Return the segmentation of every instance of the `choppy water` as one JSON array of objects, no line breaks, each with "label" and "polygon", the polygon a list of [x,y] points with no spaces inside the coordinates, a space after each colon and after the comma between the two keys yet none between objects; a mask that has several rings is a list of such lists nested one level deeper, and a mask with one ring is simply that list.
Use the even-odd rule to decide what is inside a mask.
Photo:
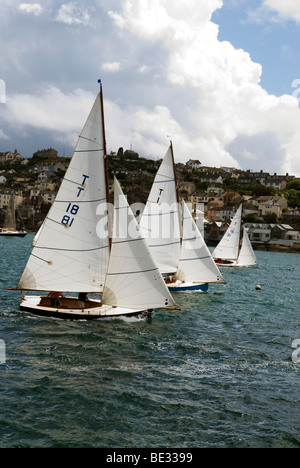
[{"label": "choppy water", "polygon": [[[6,291],[7,287],[16,285],[30,251],[32,236],[21,239],[0,239],[1,257],[0,279],[1,295],[0,320],[0,339],[6,344],[6,363],[0,365],[0,447],[194,448],[201,447],[300,447],[300,400],[299,383],[300,363],[294,363],[292,357],[294,340],[300,339],[299,314],[300,257],[292,254],[257,252],[260,267],[252,269],[223,270],[228,284],[211,286],[207,294],[177,294],[176,298],[183,311],[156,311],[151,320],[119,319],[91,322],[77,322],[38,318],[18,311],[19,293]],[[263,287],[261,291],[254,290],[257,283]]]}]

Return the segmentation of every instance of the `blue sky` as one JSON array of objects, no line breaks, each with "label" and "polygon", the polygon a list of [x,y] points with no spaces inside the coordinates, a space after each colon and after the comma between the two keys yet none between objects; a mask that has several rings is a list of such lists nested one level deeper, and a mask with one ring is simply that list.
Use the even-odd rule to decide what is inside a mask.
[{"label": "blue sky", "polygon": [[271,11],[267,11],[263,14],[258,14],[262,4],[261,0],[253,0],[234,2],[230,0],[224,0],[224,5],[222,9],[217,10],[213,17],[213,21],[220,25],[219,40],[229,40],[236,48],[241,48],[249,52],[253,61],[259,63],[263,66],[263,70],[261,82],[262,86],[269,92],[278,96],[285,94],[291,94],[296,90],[292,86],[293,81],[300,78],[300,50],[299,46],[300,32],[300,24],[291,18],[282,20]]},{"label": "blue sky", "polygon": [[78,136],[98,90],[97,79],[101,78],[104,86],[106,131],[109,150],[117,151],[120,145],[127,149],[131,146],[143,156],[157,159],[165,155],[171,135],[174,145],[176,160],[184,162],[191,158],[211,166],[231,166],[248,169],[300,175],[300,107],[300,52],[298,47],[300,27],[300,1],[290,0],[152,0],[96,0],[80,1],[58,0],[0,0],[0,79],[6,83],[6,102],[0,103],[0,151],[19,150],[24,157],[29,157],[39,148],[55,147],[61,155],[71,156]]}]

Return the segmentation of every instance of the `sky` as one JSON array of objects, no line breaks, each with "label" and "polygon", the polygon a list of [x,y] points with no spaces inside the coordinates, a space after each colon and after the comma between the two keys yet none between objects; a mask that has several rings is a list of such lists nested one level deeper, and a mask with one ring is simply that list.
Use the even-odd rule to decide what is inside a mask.
[{"label": "sky", "polygon": [[39,0],[34,1],[0,0],[0,152],[17,149],[24,157],[30,157],[39,149],[52,147],[58,150],[60,156],[72,156],[75,144],[99,89],[98,78],[103,81],[106,136],[108,152],[132,148],[145,158],[159,159],[164,156],[172,138],[177,163],[199,158],[203,165],[219,167],[224,166],[256,171],[263,170],[271,173],[300,175],[300,0],[171,0],[87,0],[83,1]]}]

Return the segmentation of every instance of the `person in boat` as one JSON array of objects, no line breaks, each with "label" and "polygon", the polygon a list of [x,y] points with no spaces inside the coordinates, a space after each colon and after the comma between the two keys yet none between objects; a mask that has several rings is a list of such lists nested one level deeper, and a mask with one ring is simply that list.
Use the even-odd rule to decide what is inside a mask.
[{"label": "person in boat", "polygon": [[47,297],[49,297],[51,301],[51,306],[54,307],[59,308],[61,306],[61,302],[60,300],[62,297],[62,292],[50,292]]},{"label": "person in boat", "polygon": [[88,294],[86,293],[79,293],[78,297],[78,301],[84,302],[85,303],[89,301]]}]

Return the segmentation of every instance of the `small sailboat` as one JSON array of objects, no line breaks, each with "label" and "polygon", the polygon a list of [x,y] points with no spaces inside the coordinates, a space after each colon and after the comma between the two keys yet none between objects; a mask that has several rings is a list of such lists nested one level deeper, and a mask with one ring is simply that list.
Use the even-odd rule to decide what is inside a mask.
[{"label": "small sailboat", "polygon": [[[31,295],[23,296],[20,305],[21,310],[44,316],[72,319],[97,319],[103,317],[130,315],[140,315],[156,308],[176,308],[175,303],[155,263],[143,238],[139,235],[133,242],[126,233],[127,226],[120,227],[117,216],[120,211],[126,210],[131,221],[136,222],[116,180],[113,235],[110,239],[110,217],[108,213],[108,186],[102,85],[86,123],[81,133],[73,156],[54,203],[42,225],[29,258],[16,290],[49,292],[49,295]],[[95,300],[88,298],[89,293],[96,296]],[[64,295],[75,292],[78,297]]]},{"label": "small sailboat", "polygon": [[188,207],[184,201],[182,201],[183,230],[182,241],[178,270],[176,276],[176,283],[169,286],[170,291],[179,291],[198,290],[201,284],[201,291],[207,291],[209,284],[216,283],[226,283],[223,277],[214,261],[199,229],[196,224]]},{"label": "small sailboat", "polygon": [[24,237],[28,234],[27,233],[24,229],[20,230],[16,229],[15,205],[14,200],[14,194],[11,194],[8,207],[7,208],[5,219],[4,223],[3,228],[0,229],[0,236],[10,237]]},{"label": "small sailboat", "polygon": [[242,216],[242,205],[240,205],[229,226],[225,234],[217,246],[212,255],[215,261],[218,266],[226,267],[253,266],[258,264],[246,229],[243,229],[244,235],[241,250],[240,247],[241,230]]},{"label": "small sailboat", "polygon": [[179,200],[174,159],[173,147],[172,142],[160,166],[151,189],[146,206],[141,218],[140,225],[149,247],[161,272],[165,278],[166,283],[171,291],[207,291],[209,283],[224,282],[221,273],[214,263],[202,237],[185,203],[184,203],[181,211]]},{"label": "small sailboat", "polygon": [[250,241],[248,233],[245,227],[243,227],[243,237],[242,246],[239,255],[237,263],[237,266],[241,266],[239,267],[246,266],[244,267],[254,266],[258,265],[257,259]]}]

